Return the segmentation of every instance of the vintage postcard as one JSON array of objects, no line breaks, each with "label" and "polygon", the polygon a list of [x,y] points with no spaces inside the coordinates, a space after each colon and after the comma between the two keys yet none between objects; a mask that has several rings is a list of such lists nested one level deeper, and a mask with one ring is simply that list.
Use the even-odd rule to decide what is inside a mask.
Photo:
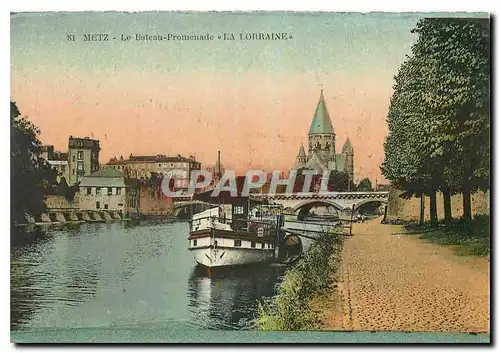
[{"label": "vintage postcard", "polygon": [[489,13],[201,12],[88,12],[32,12],[10,13],[11,86],[10,101],[11,194],[10,305],[11,340],[16,343],[490,343],[490,117],[491,34]]}]

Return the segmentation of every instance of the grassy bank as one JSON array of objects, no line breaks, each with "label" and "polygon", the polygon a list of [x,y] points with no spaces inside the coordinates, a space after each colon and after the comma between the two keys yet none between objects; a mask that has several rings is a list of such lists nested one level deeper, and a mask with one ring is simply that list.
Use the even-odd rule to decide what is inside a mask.
[{"label": "grassy bank", "polygon": [[413,224],[409,224],[405,226],[408,233],[418,235],[419,239],[438,244],[454,246],[455,254],[462,255],[489,256],[490,252],[490,215],[475,215],[473,220],[467,221],[462,219],[454,221],[453,226],[446,227],[442,224],[436,226],[432,226],[428,223],[423,225]]},{"label": "grassy bank", "polygon": [[256,323],[256,328],[262,330],[308,330],[317,328],[320,324],[310,307],[310,300],[314,297],[324,294],[331,288],[340,262],[343,236],[330,234],[323,234],[311,246],[306,256],[302,258],[291,268],[285,274],[284,280],[279,287],[276,295],[272,298],[265,298],[259,303],[258,316]]}]

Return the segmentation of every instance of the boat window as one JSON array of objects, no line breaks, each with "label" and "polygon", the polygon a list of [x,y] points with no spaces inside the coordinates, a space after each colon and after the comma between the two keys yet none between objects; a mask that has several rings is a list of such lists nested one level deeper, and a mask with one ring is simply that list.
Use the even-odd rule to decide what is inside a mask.
[{"label": "boat window", "polygon": [[256,243],[252,241],[251,244],[251,248],[255,248],[256,247]]},{"label": "boat window", "polygon": [[234,206],[234,214],[239,215],[240,215],[244,214],[244,210],[243,206]]},{"label": "boat window", "polygon": [[193,242],[193,246],[197,246],[197,239],[194,239]]},{"label": "boat window", "polygon": [[265,247],[265,243],[261,243],[261,248],[264,249]]},{"label": "boat window", "polygon": [[237,239],[235,239],[234,242],[234,247],[241,247],[241,240]]}]

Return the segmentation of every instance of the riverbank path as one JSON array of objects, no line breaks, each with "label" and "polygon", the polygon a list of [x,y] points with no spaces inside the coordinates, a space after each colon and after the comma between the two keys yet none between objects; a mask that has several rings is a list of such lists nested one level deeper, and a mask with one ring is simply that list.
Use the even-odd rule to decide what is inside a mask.
[{"label": "riverbank path", "polygon": [[340,278],[337,290],[328,298],[323,306],[323,321],[327,330],[399,331],[489,332],[489,263],[487,258],[455,255],[451,248],[426,242],[404,232],[403,226],[380,224],[381,218],[353,225],[353,237],[345,238]]}]

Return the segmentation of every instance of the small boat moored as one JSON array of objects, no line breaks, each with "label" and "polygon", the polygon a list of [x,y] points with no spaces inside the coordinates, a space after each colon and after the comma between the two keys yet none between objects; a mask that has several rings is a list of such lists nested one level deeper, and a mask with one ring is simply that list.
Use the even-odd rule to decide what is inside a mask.
[{"label": "small boat moored", "polygon": [[223,191],[215,198],[211,196],[211,191],[193,195],[194,199],[203,201],[212,204],[214,207],[193,216],[190,222],[189,249],[197,263],[210,268],[228,266],[237,266],[272,261],[275,257],[275,250],[279,240],[279,231],[282,220],[279,214],[261,219],[252,216],[251,210],[261,204],[262,200],[254,199],[250,196],[231,196],[229,192]]}]

